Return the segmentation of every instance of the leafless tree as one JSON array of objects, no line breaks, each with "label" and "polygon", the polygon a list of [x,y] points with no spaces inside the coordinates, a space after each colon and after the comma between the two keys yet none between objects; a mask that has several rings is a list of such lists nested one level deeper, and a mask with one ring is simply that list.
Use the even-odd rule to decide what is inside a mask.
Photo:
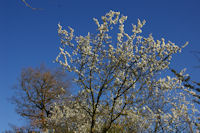
[{"label": "leafless tree", "polygon": [[17,105],[16,106],[16,112],[23,117],[28,118],[26,119],[30,120],[32,126],[35,126],[40,128],[41,129],[45,130],[46,126],[46,118],[50,116],[51,105],[57,100],[59,99],[59,97],[65,96],[69,94],[69,89],[66,89],[69,87],[69,83],[67,80],[66,75],[63,71],[59,70],[54,70],[48,69],[43,65],[42,65],[38,68],[27,68],[22,70],[20,78],[17,85],[14,87],[16,91],[15,95],[12,98],[12,102]]},{"label": "leafless tree", "polygon": [[10,129],[8,130],[3,131],[2,133],[40,133],[39,130],[38,130],[34,128],[29,125],[25,126],[21,126],[21,127],[11,124],[9,124]]}]

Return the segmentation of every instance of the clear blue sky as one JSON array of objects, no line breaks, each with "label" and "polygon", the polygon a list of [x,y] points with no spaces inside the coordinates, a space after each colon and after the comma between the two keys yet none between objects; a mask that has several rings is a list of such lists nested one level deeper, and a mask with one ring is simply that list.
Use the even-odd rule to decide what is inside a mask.
[{"label": "clear blue sky", "polygon": [[144,33],[147,34],[152,33],[156,40],[163,37],[174,42],[180,46],[189,40],[189,45],[184,49],[182,54],[175,56],[172,65],[179,70],[186,67],[188,71],[187,72],[191,74],[194,79],[199,81],[198,77],[200,74],[200,70],[194,68],[195,65],[200,64],[191,53],[192,50],[200,50],[200,0],[26,0],[27,2],[32,4],[33,7],[43,8],[43,10],[32,10],[24,5],[24,3],[20,0],[0,0],[0,68],[0,132],[1,132],[9,128],[8,123],[19,125],[23,125],[23,120],[14,112],[14,105],[10,104],[7,99],[13,95],[12,86],[17,83],[17,78],[20,75],[21,69],[30,66],[34,67],[46,62],[47,66],[54,67],[58,65],[52,63],[58,53],[59,41],[57,33],[57,25],[59,22],[66,27],[70,26],[75,29],[75,33],[86,35],[88,31],[94,31],[96,27],[92,19],[94,17],[99,18],[110,10],[119,11],[123,14],[128,16],[127,24],[136,23],[138,18],[147,20],[147,22],[143,29]]}]

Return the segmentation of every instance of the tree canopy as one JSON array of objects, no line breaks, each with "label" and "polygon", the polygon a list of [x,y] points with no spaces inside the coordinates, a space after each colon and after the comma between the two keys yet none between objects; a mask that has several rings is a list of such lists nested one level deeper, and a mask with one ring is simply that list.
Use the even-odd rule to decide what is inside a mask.
[{"label": "tree canopy", "polygon": [[61,97],[69,95],[69,81],[67,81],[66,75],[63,71],[57,70],[52,70],[47,68],[43,65],[42,65],[38,68],[27,68],[22,70],[18,83],[15,87],[16,92],[12,99],[12,103],[16,104],[16,112],[23,117],[27,118],[31,123],[30,125],[38,128],[43,129],[47,128],[47,119],[51,114],[51,108],[52,104],[58,100],[60,96]]},{"label": "tree canopy", "polygon": [[[69,132],[130,132],[194,132],[198,130],[196,124],[198,111],[190,98],[194,92],[183,84],[183,80],[175,75],[170,74],[170,63],[173,55],[181,52],[187,43],[180,47],[172,42],[164,39],[159,40],[155,40],[151,34],[146,37],[142,36],[142,28],[146,22],[138,20],[137,26],[133,24],[131,32],[125,30],[125,23],[127,16],[120,15],[120,12],[111,11],[102,17],[100,21],[94,17],[94,21],[97,26],[97,33],[94,34],[89,32],[86,36],[75,36],[73,28],[69,27],[69,31],[66,30],[58,23],[58,33],[61,39],[61,43],[60,52],[55,60],[68,71],[75,75],[74,81],[77,85],[79,89],[79,94],[67,105],[63,102],[54,104],[51,117],[49,117],[48,121],[50,125],[54,125],[51,131],[55,131],[55,127],[59,126]],[[184,69],[177,74],[184,78],[188,76]]]}]

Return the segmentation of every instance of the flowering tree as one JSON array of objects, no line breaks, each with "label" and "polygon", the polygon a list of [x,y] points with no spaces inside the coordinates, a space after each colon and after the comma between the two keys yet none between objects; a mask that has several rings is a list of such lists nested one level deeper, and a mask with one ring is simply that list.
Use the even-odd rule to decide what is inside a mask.
[{"label": "flowering tree", "polygon": [[[75,82],[81,90],[76,100],[71,101],[71,106],[65,106],[55,105],[53,114],[49,121],[55,124],[68,125],[67,130],[82,132],[145,132],[178,132],[182,130],[193,132],[197,129],[194,124],[197,111],[192,103],[188,99],[191,95],[185,92],[189,90],[183,86],[181,80],[176,77],[164,76],[169,68],[170,61],[173,54],[180,52],[187,44],[180,47],[169,41],[167,42],[163,39],[155,41],[151,34],[147,37],[141,36],[143,26],[146,22],[138,20],[138,25],[132,25],[132,31],[129,35],[125,30],[124,23],[128,16],[120,16],[119,12],[111,11],[102,17],[102,24],[95,17],[94,20],[97,26],[97,34],[88,33],[88,36],[74,36],[74,30],[69,26],[69,32],[63,29],[59,23],[58,33],[61,38],[62,47],[60,47],[60,52],[56,59],[67,71],[74,73],[75,77]],[[183,69],[179,74],[185,77]],[[70,121],[72,117],[75,118],[75,121]],[[118,34],[116,28],[118,28]]]}]

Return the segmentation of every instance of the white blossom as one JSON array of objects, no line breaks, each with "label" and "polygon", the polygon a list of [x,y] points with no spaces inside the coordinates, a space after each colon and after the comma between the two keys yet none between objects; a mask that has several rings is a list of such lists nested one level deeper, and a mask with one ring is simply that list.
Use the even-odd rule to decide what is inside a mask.
[{"label": "white blossom", "polygon": [[[86,36],[74,36],[74,30],[69,28],[70,32],[63,30],[62,26],[58,23],[58,33],[60,36],[63,47],[60,47],[60,52],[55,60],[69,71],[75,73],[75,80],[80,89],[78,101],[73,101],[70,106],[64,106],[63,110],[60,109],[60,105],[54,105],[54,112],[49,121],[51,122],[59,124],[63,122],[68,124],[71,131],[82,132],[98,132],[111,130],[115,130],[119,125],[123,129],[122,132],[175,132],[179,128],[185,126],[189,127],[193,123],[192,128],[184,128],[185,131],[195,130],[194,122],[196,121],[194,116],[196,110],[194,106],[190,106],[191,100],[189,100],[188,89],[183,86],[180,78],[170,76],[162,77],[162,74],[168,70],[173,55],[181,51],[181,49],[187,45],[187,42],[184,46],[180,47],[170,41],[166,42],[164,38],[155,41],[151,33],[148,37],[141,36],[142,28],[146,23],[145,19],[142,23],[139,19],[137,25],[132,25],[133,29],[131,34],[126,33],[125,28],[126,16],[120,16],[119,12],[111,11],[102,17],[102,21],[100,21],[95,18],[93,19],[97,26],[98,33],[94,36],[90,33]],[[111,37],[111,29],[117,27],[116,39]],[[77,121],[73,122],[71,121],[71,117],[76,117]],[[186,76],[182,70],[179,75]],[[192,91],[190,94],[194,94]]]}]

